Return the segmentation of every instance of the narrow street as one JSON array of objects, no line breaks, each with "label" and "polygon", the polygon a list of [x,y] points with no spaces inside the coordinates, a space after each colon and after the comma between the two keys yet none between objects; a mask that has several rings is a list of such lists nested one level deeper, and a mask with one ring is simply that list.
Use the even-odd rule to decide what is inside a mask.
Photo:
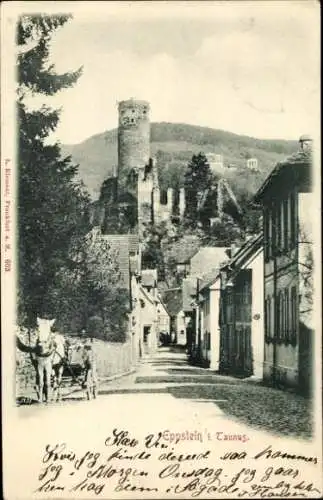
[{"label": "narrow street", "polygon": [[[196,428],[224,428],[230,421],[230,428],[234,427],[239,434],[247,434],[256,430],[280,436],[293,436],[308,439],[311,435],[311,403],[302,397],[292,393],[263,386],[258,380],[238,379],[233,377],[216,374],[210,370],[189,365],[185,351],[178,347],[161,347],[154,356],[144,358],[135,373],[107,382],[101,382],[97,400],[86,401],[85,392],[72,387],[60,403],[52,403],[48,406],[30,405],[22,406],[18,409],[22,416],[36,416],[38,412],[49,415],[68,414],[73,418],[73,413],[82,411],[87,414],[99,410],[105,414],[105,419],[114,421],[113,415],[119,418],[132,412],[133,418],[146,419],[149,426],[149,411],[153,408],[154,414],[152,421],[165,429],[174,423]],[[155,412],[158,407],[161,411]]]},{"label": "narrow street", "polygon": [[[60,403],[20,405],[10,422],[14,429],[6,438],[8,474],[23,474],[24,480],[15,483],[15,498],[27,498],[32,491],[39,498],[126,498],[216,498],[214,484],[228,485],[235,473],[253,474],[261,488],[267,484],[266,470],[271,484],[281,492],[282,482],[268,471],[278,470],[277,474],[283,474],[286,466],[295,475],[294,484],[309,485],[301,481],[315,476],[317,451],[309,439],[311,414],[308,402],[297,395],[261,386],[257,381],[245,381],[215,374],[209,370],[190,366],[185,352],[176,347],[163,347],[152,357],[143,359],[136,373],[108,382],[101,383],[98,398],[87,402],[84,392],[74,389]],[[197,479],[189,486],[191,479],[178,479],[177,470],[192,471],[195,467],[202,471],[222,471],[221,483],[216,483],[216,477]],[[275,454],[294,454],[295,460],[269,459],[266,455],[268,449]],[[252,482],[243,487],[243,475],[238,487],[252,492]],[[303,458],[297,459],[300,448],[300,438]],[[192,461],[181,464],[183,456]],[[207,496],[201,493],[204,488],[209,488]],[[174,488],[182,493],[173,497]],[[318,491],[309,486],[311,495]],[[112,475],[101,476],[100,470]],[[223,493],[224,497],[232,498],[230,493]]]}]

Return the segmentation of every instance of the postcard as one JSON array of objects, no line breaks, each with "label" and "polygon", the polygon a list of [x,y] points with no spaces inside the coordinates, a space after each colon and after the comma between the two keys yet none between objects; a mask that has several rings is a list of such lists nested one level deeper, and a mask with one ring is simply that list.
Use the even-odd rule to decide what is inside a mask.
[{"label": "postcard", "polygon": [[1,21],[1,219],[3,490],[5,500],[34,499],[321,498],[323,492],[321,371],[322,367],[321,296],[320,122],[319,5],[316,1],[170,2],[3,2]]}]

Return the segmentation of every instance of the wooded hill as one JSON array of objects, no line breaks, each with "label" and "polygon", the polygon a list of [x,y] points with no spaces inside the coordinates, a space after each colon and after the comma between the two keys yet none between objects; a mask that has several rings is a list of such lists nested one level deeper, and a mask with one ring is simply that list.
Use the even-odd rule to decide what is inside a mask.
[{"label": "wooded hill", "polygon": [[[297,151],[298,145],[296,141],[258,139],[211,128],[181,124],[161,122],[163,123],[151,123],[151,155],[157,157],[160,168],[160,180],[161,188],[176,187],[183,184],[183,174],[192,155],[201,152],[205,154],[210,153],[222,154],[225,166],[234,166],[225,170],[225,176],[237,192],[253,194],[277,162]],[[99,195],[102,182],[112,175],[113,169],[117,162],[117,130],[114,129],[91,137],[79,144],[62,146],[62,155],[71,155],[73,159],[79,166],[79,176],[84,182],[92,198],[97,199]],[[247,170],[247,158],[257,158],[260,172],[256,173]]]}]

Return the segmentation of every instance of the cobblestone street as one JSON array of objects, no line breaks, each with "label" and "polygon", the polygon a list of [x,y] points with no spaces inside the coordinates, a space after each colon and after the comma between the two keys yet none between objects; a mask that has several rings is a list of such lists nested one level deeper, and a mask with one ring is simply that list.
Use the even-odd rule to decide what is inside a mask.
[{"label": "cobblestone street", "polygon": [[137,371],[129,375],[106,382],[101,381],[98,400],[87,403],[84,391],[75,386],[65,388],[62,402],[39,408],[36,404],[20,406],[21,415],[35,414],[39,411],[46,412],[59,411],[62,406],[74,408],[76,403],[83,405],[85,411],[95,405],[104,408],[110,408],[118,401],[117,408],[120,404],[138,407],[149,398],[155,405],[167,403],[167,413],[173,408],[192,408],[183,412],[185,417],[192,416],[203,425],[205,415],[215,419],[212,424],[212,428],[220,417],[230,424],[243,427],[243,432],[250,432],[256,429],[279,435],[287,435],[307,438],[311,436],[312,411],[310,401],[296,394],[263,386],[258,380],[248,379],[238,379],[228,376],[218,375],[209,370],[188,365],[185,352],[179,348],[160,348],[155,356],[144,358]]},{"label": "cobblestone street", "polygon": [[[60,403],[42,404],[24,404],[16,408],[17,423],[6,441],[6,449],[18,451],[8,454],[7,470],[24,470],[25,481],[16,485],[16,498],[25,498],[25,491],[39,491],[38,498],[44,498],[44,488],[64,486],[62,491],[54,490],[62,497],[63,492],[76,499],[74,486],[93,471],[81,466],[81,472],[72,468],[82,456],[97,457],[103,467],[114,467],[115,474],[122,474],[124,470],[134,471],[141,468],[147,476],[144,480],[134,478],[121,484],[136,484],[140,490],[131,490],[121,498],[161,498],[161,493],[171,493],[175,479],[171,476],[161,481],[161,471],[167,466],[172,467],[173,461],[159,461],[163,455],[200,454],[206,453],[210,456],[203,466],[223,470],[223,485],[235,474],[251,467],[257,472],[258,482],[269,471],[277,469],[280,475],[289,466],[294,472],[300,488],[304,485],[303,479],[312,479],[316,473],[317,450],[309,438],[311,431],[311,413],[308,401],[294,394],[264,387],[255,379],[249,381],[218,375],[209,370],[190,366],[184,351],[175,347],[159,348],[156,356],[144,358],[136,372],[118,379],[101,382],[98,398],[87,401],[84,391],[71,387]],[[105,498],[121,497],[116,486],[117,478],[103,480]],[[40,480],[47,466],[54,474],[58,466],[60,473],[58,481]],[[94,498],[95,492],[86,489],[78,492],[77,498]],[[202,467],[202,462],[180,464],[180,467]],[[183,491],[177,498],[194,497],[194,492]],[[113,446],[106,444],[116,436],[125,436]],[[282,481],[272,476],[273,486],[281,489]],[[57,450],[60,458],[48,454],[48,450]],[[142,460],[142,453],[151,456],[151,460]],[[99,488],[102,481],[98,478],[93,483]],[[153,444],[147,448],[144,444],[148,438]],[[266,455],[267,450],[275,455],[273,459]],[[230,460],[231,455],[245,460]],[[215,498],[212,484],[213,495],[199,498]],[[309,490],[315,495],[319,489]],[[287,455],[295,458],[287,461]]]}]

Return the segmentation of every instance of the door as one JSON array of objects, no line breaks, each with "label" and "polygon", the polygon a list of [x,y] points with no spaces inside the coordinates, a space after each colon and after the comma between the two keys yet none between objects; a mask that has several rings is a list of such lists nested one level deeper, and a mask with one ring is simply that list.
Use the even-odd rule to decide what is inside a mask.
[{"label": "door", "polygon": [[304,323],[300,321],[299,324],[299,386],[300,390],[303,395],[308,396],[311,394],[312,384],[313,358],[313,330],[307,327]]},{"label": "door", "polygon": [[233,355],[232,364],[235,374],[243,376],[249,376],[253,374],[252,350],[251,339],[252,304],[252,276],[250,270],[243,270],[238,276],[236,280],[235,291],[235,325]]},{"label": "door", "polygon": [[150,350],[150,343],[151,341],[150,337],[151,331],[151,326],[146,326],[148,325],[144,326],[143,337],[143,348],[144,354],[148,354]]},{"label": "door", "polygon": [[234,317],[234,289],[230,287],[222,291],[220,299],[220,335],[221,333],[220,342],[220,366],[219,368],[222,373],[228,373],[232,372],[234,364],[234,332],[235,328]]}]

